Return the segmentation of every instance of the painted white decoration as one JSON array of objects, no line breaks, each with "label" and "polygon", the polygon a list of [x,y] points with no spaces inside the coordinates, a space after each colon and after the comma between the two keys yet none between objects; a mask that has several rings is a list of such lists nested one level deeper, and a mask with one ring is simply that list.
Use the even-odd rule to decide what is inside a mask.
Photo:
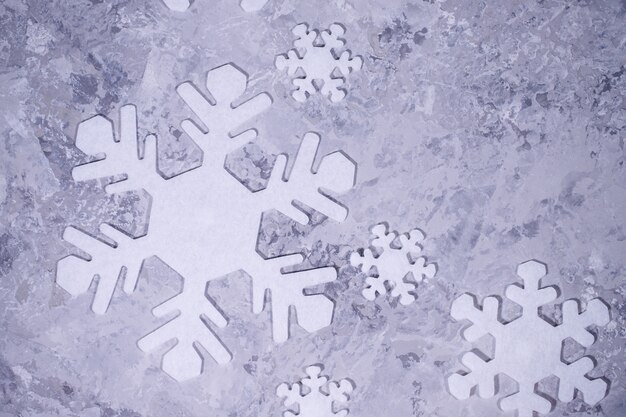
[{"label": "painted white decoration", "polygon": [[473,350],[462,357],[462,362],[471,372],[451,375],[448,379],[448,387],[451,394],[458,399],[468,399],[476,387],[481,398],[492,398],[497,392],[496,376],[505,374],[517,382],[519,391],[500,400],[500,408],[505,411],[517,411],[518,417],[532,417],[534,412],[545,414],[551,411],[553,405],[545,393],[539,394],[535,389],[537,382],[552,375],[559,378],[558,399],[564,402],[573,401],[575,390],[580,390],[586,403],[593,405],[604,398],[608,389],[607,382],[601,378],[591,379],[585,376],[595,365],[591,357],[586,356],[570,364],[566,363],[561,359],[564,339],[571,338],[586,348],[595,342],[595,336],[587,330],[591,326],[605,326],[610,320],[608,307],[599,297],[588,302],[586,310],[581,314],[577,300],[566,300],[562,306],[562,324],[554,326],[539,315],[539,307],[556,299],[558,295],[556,287],[540,287],[540,281],[547,273],[546,265],[534,260],[519,264],[517,273],[523,280],[523,286],[515,284],[507,287],[505,296],[522,307],[522,315],[511,322],[503,323],[499,317],[500,301],[498,297],[491,296],[484,299],[482,307],[478,306],[473,295],[463,294],[453,302],[451,316],[457,320],[470,320],[473,324],[464,330],[463,336],[468,342],[473,342],[488,334],[492,336],[495,346],[494,359],[486,360]]},{"label": "painted white decoration", "polygon": [[284,404],[286,407],[290,408],[297,404],[298,408],[297,413],[293,408],[283,413],[283,417],[293,417],[297,416],[304,417],[346,417],[350,412],[346,409],[337,410],[341,403],[346,403],[349,399],[349,395],[353,390],[353,385],[349,380],[343,379],[338,382],[332,382],[328,383],[328,378],[321,375],[323,367],[316,365],[306,367],[305,371],[308,376],[291,385],[286,383],[279,385],[276,392],[279,397],[285,397]]},{"label": "painted white decoration", "polygon": [[[177,12],[184,12],[190,7],[192,2],[189,0],[163,0],[166,6],[170,9]],[[259,10],[266,4],[268,0],[240,0],[240,6],[244,11],[249,12],[254,12]]]},{"label": "painted white decoration", "polygon": [[414,293],[418,283],[425,278],[433,278],[436,273],[436,264],[426,264],[426,259],[419,256],[422,250],[421,244],[425,237],[423,232],[418,229],[411,230],[408,234],[399,234],[394,231],[389,233],[386,223],[379,223],[372,228],[372,239],[369,248],[365,249],[362,255],[357,252],[352,253],[350,260],[351,264],[359,269],[368,276],[366,280],[366,286],[361,293],[367,300],[374,300],[377,296],[386,294],[387,286],[391,288],[391,297],[398,297],[401,304],[408,305],[415,301],[416,297]]},{"label": "painted white decoration", "polygon": [[[297,101],[303,102],[311,95],[318,91],[318,86],[323,95],[329,95],[332,102],[339,102],[347,95],[343,86],[345,81],[344,77],[334,77],[335,70],[339,71],[345,78],[350,72],[360,70],[364,61],[358,56],[352,58],[349,50],[342,50],[345,42],[341,37],[345,32],[344,27],[336,23],[320,33],[316,30],[309,30],[308,25],[303,23],[294,27],[292,31],[297,38],[294,42],[295,49],[290,50],[287,54],[278,55],[275,60],[276,67],[280,70],[287,69],[288,76],[296,76],[292,81],[296,88],[292,94]],[[299,71],[304,72],[303,76],[298,75]]]},{"label": "painted white decoration", "polygon": [[193,345],[200,344],[219,363],[226,363],[232,358],[227,349],[207,326],[208,322],[224,328],[228,321],[206,296],[207,281],[241,269],[251,276],[253,283],[253,310],[258,314],[265,308],[267,292],[271,295],[273,337],[277,343],[289,337],[289,308],[295,307],[298,325],[311,333],[332,323],[334,303],[322,294],[304,295],[303,289],[336,280],[336,270],[331,267],[284,273],[282,268],[302,263],[303,255],[296,254],[265,260],[256,251],[258,230],[262,213],[274,208],[306,225],[310,218],[301,209],[312,208],[337,221],[345,220],[348,210],[335,201],[335,196],[348,190],[354,185],[356,166],[342,151],[324,156],[314,172],[313,167],[320,139],[317,133],[305,133],[291,171],[286,171],[287,159],[285,155],[278,155],[267,189],[252,193],[224,169],[225,157],[232,151],[256,138],[256,130],[242,130],[241,126],[271,106],[271,97],[264,92],[234,107],[246,90],[248,76],[229,63],[207,73],[206,86],[215,103],[209,103],[193,84],[186,82],[177,87],[177,92],[207,129],[201,128],[188,118],[180,125],[203,151],[202,166],[165,180],[157,172],[157,140],[153,134],[138,142],[135,106],[129,105],[120,108],[120,141],[114,141],[112,122],[99,115],[80,123],[75,144],[84,152],[95,157],[96,161],[75,167],[72,173],[76,181],[108,177],[110,182],[105,189],[109,194],[144,188],[152,197],[148,235],[133,240],[103,225],[102,232],[117,244],[95,241],[69,227],[63,237],[91,255],[84,259],[73,255],[58,261],[57,283],[73,295],[86,292],[95,276],[99,277],[92,309],[98,314],[106,311],[119,278],[124,277],[124,291],[131,293],[135,287],[141,263],[147,257],[155,255],[185,278],[181,294],[156,307],[152,313],[157,317],[178,315],[138,341],[138,346],[145,351],[151,351],[169,340],[176,339],[177,345],[163,355],[162,369],[177,380],[184,380],[202,373],[203,360]]}]

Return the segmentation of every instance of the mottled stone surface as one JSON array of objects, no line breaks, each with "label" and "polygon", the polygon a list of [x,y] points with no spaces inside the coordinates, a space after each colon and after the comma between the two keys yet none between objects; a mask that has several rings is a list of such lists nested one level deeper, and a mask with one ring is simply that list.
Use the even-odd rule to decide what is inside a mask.
[{"label": "mottled stone surface", "polygon": [[[497,1],[343,0],[331,1],[271,0],[258,13],[245,13],[235,0],[196,0],[186,13],[171,12],[158,0],[117,1],[3,0],[0,9],[0,416],[144,417],[149,416],[279,416],[284,409],[274,390],[281,382],[298,380],[304,366],[320,362],[334,379],[349,378],[356,387],[348,406],[352,416],[492,416],[498,413],[496,400],[457,401],[446,391],[445,376],[461,368],[459,356],[469,348],[449,314],[451,301],[463,292],[503,295],[505,285],[516,281],[515,266],[526,259],[537,258],[550,265],[545,284],[559,284],[563,299],[601,297],[610,305],[612,318],[589,351],[599,362],[591,376],[605,376],[611,383],[609,394],[599,405],[590,408],[580,399],[555,406],[554,415],[620,417],[626,413],[626,305],[626,152],[626,2],[615,0],[581,1]],[[206,71],[229,61],[250,74],[249,96],[266,90],[275,100],[270,110],[257,119],[258,141],[230,155],[228,166],[252,190],[265,186],[276,153],[295,154],[301,135],[310,130],[321,133],[323,154],[342,148],[358,165],[357,186],[341,199],[351,209],[347,220],[340,224],[315,216],[309,227],[297,226],[274,212],[264,216],[260,251],[274,255],[305,248],[310,265],[337,265],[340,278],[322,290],[337,302],[333,325],[311,335],[296,327],[290,340],[277,346],[271,340],[269,314],[254,315],[250,308],[250,280],[239,273],[210,283],[208,292],[229,317],[229,325],[217,333],[235,354],[232,363],[220,367],[208,358],[204,375],[179,385],[159,369],[159,354],[143,355],[135,342],[156,325],[150,308],[180,291],[181,278],[154,259],[147,261],[136,294],[115,297],[107,315],[95,316],[89,309],[91,294],[73,298],[54,284],[55,261],[74,251],[60,237],[70,223],[92,231],[105,220],[138,237],[145,231],[150,198],[143,194],[109,198],[98,183],[75,184],[70,169],[85,158],[73,145],[78,122],[100,112],[117,121],[119,107],[130,102],[138,107],[141,134],[155,133],[159,136],[161,169],[167,177],[200,163],[201,154],[180,130],[180,121],[191,115],[173,89],[187,79],[203,86]],[[348,77],[348,98],[335,105],[317,94],[301,105],[291,98],[289,79],[274,68],[273,57],[292,48],[291,28],[302,21],[323,29],[335,21],[345,25],[349,49],[364,58],[363,70]],[[424,253],[439,269],[436,278],[418,286],[418,301],[408,307],[382,297],[371,303],[359,294],[365,277],[347,262],[351,251],[366,246],[371,226],[382,221],[402,232],[418,226],[427,233]],[[573,361],[585,353],[578,344],[565,342],[565,360]],[[539,389],[554,395],[557,383],[548,378]],[[550,307],[543,312],[559,321],[560,310]],[[515,389],[506,379],[501,390]],[[516,314],[509,304],[504,313]]]}]

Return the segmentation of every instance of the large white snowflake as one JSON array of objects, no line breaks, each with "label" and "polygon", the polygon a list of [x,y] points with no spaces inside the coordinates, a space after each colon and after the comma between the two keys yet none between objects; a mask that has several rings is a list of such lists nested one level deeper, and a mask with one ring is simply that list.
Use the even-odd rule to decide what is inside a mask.
[{"label": "large white snowflake", "polygon": [[[305,371],[308,376],[304,378],[298,383],[291,384],[283,383],[277,387],[277,396],[285,398],[283,405],[292,409],[283,413],[284,417],[293,417],[297,416],[306,417],[345,417],[350,412],[346,409],[337,410],[337,403],[344,403],[349,400],[349,395],[353,389],[352,383],[348,379],[343,379],[338,382],[328,382],[328,378],[321,375],[322,367],[317,365],[307,366]],[[297,409],[291,408],[295,405],[297,405]]]},{"label": "large white snowflake", "polygon": [[134,240],[104,224],[101,231],[111,242],[96,240],[72,227],[66,229],[63,238],[85,251],[88,256],[71,255],[58,262],[56,283],[73,295],[85,293],[97,275],[97,287],[92,307],[96,313],[104,313],[107,309],[119,279],[124,278],[123,290],[133,293],[144,258],[155,255],[185,278],[181,294],[154,308],[153,315],[160,317],[179,311],[178,315],[138,341],[138,346],[145,351],[150,351],[172,339],[178,340],[176,346],[163,355],[162,369],[176,379],[182,380],[201,374],[203,361],[193,344],[198,343],[219,363],[229,362],[231,354],[204,321],[223,328],[228,321],[206,296],[207,281],[243,269],[253,280],[253,311],[260,314],[266,303],[266,293],[270,292],[273,336],[277,343],[289,337],[289,308],[296,307],[298,325],[311,333],[331,323],[334,303],[322,294],[305,295],[303,289],[336,279],[336,271],[332,266],[283,274],[283,268],[301,263],[304,256],[296,254],[265,260],[256,251],[260,219],[263,212],[274,208],[302,223],[307,224],[310,218],[301,209],[313,208],[335,220],[342,221],[347,215],[347,209],[336,202],[336,195],[348,191],[354,184],[356,166],[344,153],[336,152],[323,157],[316,171],[312,170],[320,138],[315,132],[305,134],[290,172],[286,172],[287,157],[278,155],[267,188],[253,194],[224,168],[225,158],[230,152],[255,139],[257,133],[251,129],[234,136],[241,126],[270,106],[271,97],[262,93],[235,107],[231,103],[239,101],[247,86],[247,76],[230,64],[210,70],[205,84],[215,102],[210,102],[189,82],[177,86],[177,92],[208,130],[204,131],[191,120],[182,121],[181,127],[203,151],[202,166],[166,180],[157,172],[157,148],[155,135],[138,142],[135,106],[122,106],[120,120],[120,140],[115,142],[111,121],[99,115],[80,123],[77,131],[76,146],[97,160],[74,168],[71,175],[78,181],[108,177],[107,193],[144,189],[152,197],[148,234]]},{"label": "large white snowflake", "polygon": [[493,337],[495,344],[494,357],[488,360],[482,359],[488,355],[471,351],[462,356],[462,362],[471,372],[451,375],[448,379],[448,386],[452,395],[459,399],[467,399],[476,387],[481,398],[490,398],[497,393],[496,377],[500,374],[505,374],[517,382],[519,391],[502,399],[499,406],[505,411],[516,410],[518,417],[532,417],[534,412],[545,414],[551,410],[552,404],[545,394],[536,392],[536,385],[545,378],[553,375],[559,378],[558,399],[567,402],[573,400],[575,390],[579,390],[588,404],[595,404],[606,396],[607,384],[602,378],[590,379],[584,376],[596,366],[592,358],[586,356],[572,363],[565,363],[562,359],[563,341],[570,337],[585,347],[591,346],[596,338],[587,329],[593,325],[602,326],[609,322],[609,309],[604,302],[596,298],[587,303],[586,311],[580,313],[578,300],[567,300],[562,306],[562,324],[555,326],[540,316],[538,311],[539,307],[557,298],[557,289],[553,287],[540,287],[540,280],[548,273],[545,264],[532,260],[519,265],[517,273],[523,280],[523,286],[515,284],[507,287],[505,296],[522,307],[522,314],[511,322],[503,323],[499,317],[500,301],[496,296],[485,297],[482,307],[477,306],[475,298],[469,294],[464,294],[453,302],[451,313],[456,320],[470,320],[473,324],[464,330],[463,337],[471,343],[488,334]]},{"label": "large white snowflake", "polygon": [[[332,24],[329,28],[320,33],[316,30],[309,30],[308,25],[303,23],[294,27],[292,31],[297,38],[294,42],[295,49],[290,50],[287,54],[278,55],[275,60],[276,67],[280,70],[287,69],[289,76],[297,76],[292,81],[296,88],[292,94],[297,101],[304,102],[310,95],[315,94],[319,87],[323,95],[330,95],[331,101],[338,102],[346,96],[346,92],[342,87],[345,81],[343,77],[347,76],[352,71],[357,71],[361,69],[363,61],[359,56],[352,58],[349,50],[341,51],[345,43],[341,36],[345,33],[345,29],[339,24]],[[337,71],[341,72],[340,76],[335,75]]]},{"label": "large white snowflake", "polygon": [[433,278],[436,272],[436,264],[426,264],[426,258],[419,256],[422,250],[420,245],[425,237],[422,231],[418,229],[411,230],[408,234],[399,234],[394,231],[390,233],[385,223],[379,223],[372,228],[373,238],[369,248],[365,249],[362,254],[355,252],[350,257],[351,264],[367,274],[366,285],[362,292],[363,296],[369,300],[374,300],[377,296],[386,294],[387,287],[391,287],[391,297],[398,297],[401,304],[406,305],[411,304],[416,298],[414,291],[418,283],[426,277]]}]

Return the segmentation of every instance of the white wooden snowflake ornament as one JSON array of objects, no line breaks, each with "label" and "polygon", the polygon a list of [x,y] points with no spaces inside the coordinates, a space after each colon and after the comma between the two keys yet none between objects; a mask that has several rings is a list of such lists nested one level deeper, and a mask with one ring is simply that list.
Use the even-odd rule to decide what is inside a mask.
[{"label": "white wooden snowflake ornament", "polygon": [[499,406],[505,411],[517,411],[518,417],[532,417],[534,412],[545,414],[551,411],[552,405],[544,393],[540,395],[535,389],[538,382],[545,378],[553,375],[559,378],[558,399],[564,402],[573,401],[575,390],[580,391],[586,403],[593,405],[605,397],[607,390],[607,382],[601,378],[591,379],[586,376],[595,366],[591,357],[586,356],[572,363],[567,363],[562,360],[563,341],[570,337],[586,348],[595,342],[595,336],[587,330],[591,326],[604,326],[610,321],[608,306],[598,297],[588,302],[585,311],[580,312],[578,300],[566,300],[562,306],[562,324],[554,326],[539,315],[539,307],[557,299],[557,290],[553,287],[540,287],[540,281],[547,273],[546,265],[534,260],[519,264],[517,273],[523,280],[523,286],[515,284],[507,287],[505,296],[522,307],[522,315],[510,322],[504,324],[499,317],[500,300],[494,296],[485,298],[481,307],[477,305],[475,298],[469,294],[463,294],[453,302],[451,313],[456,320],[470,320],[473,324],[464,330],[463,337],[471,343],[488,334],[492,335],[495,345],[494,358],[486,361],[474,351],[466,353],[462,358],[462,362],[471,371],[451,375],[448,379],[449,392],[458,399],[468,399],[476,387],[480,398],[490,398],[497,393],[496,377],[500,374],[505,374],[517,382],[519,391],[502,399]]},{"label": "white wooden snowflake ornament", "polygon": [[[345,43],[341,36],[346,32],[342,25],[336,23],[320,33],[316,30],[310,30],[307,24],[303,23],[294,27],[292,31],[297,38],[294,42],[295,49],[290,50],[287,54],[278,55],[275,60],[276,67],[280,70],[287,69],[288,76],[295,76],[293,83],[296,88],[292,94],[297,101],[303,102],[311,95],[316,93],[319,89],[324,96],[329,95],[332,102],[339,102],[347,95],[343,87],[345,81],[343,77],[347,76],[350,72],[360,70],[363,62],[360,56],[352,58],[349,50],[342,50]],[[335,76],[336,71],[340,72],[343,76]],[[298,70],[302,71],[304,75],[298,76]]]},{"label": "white wooden snowflake ornament", "polygon": [[419,256],[422,250],[421,244],[426,236],[418,229],[413,229],[407,234],[399,235],[396,231],[389,232],[386,223],[380,223],[372,228],[373,238],[369,248],[365,249],[362,254],[355,252],[351,254],[350,260],[351,264],[367,275],[366,285],[362,292],[363,296],[369,300],[374,300],[377,296],[386,294],[387,287],[391,287],[391,297],[398,297],[401,304],[408,305],[415,301],[416,297],[413,293],[418,283],[426,277],[433,278],[436,273],[436,264],[426,264],[426,259]]},{"label": "white wooden snowflake ornament", "polygon": [[[317,365],[313,365],[306,368],[305,371],[308,376],[291,385],[284,383],[278,386],[276,392],[279,397],[285,397],[284,405],[291,408],[290,410],[283,413],[283,417],[345,417],[350,413],[346,408],[337,410],[339,403],[346,403],[349,399],[349,395],[353,389],[352,383],[348,379],[343,379],[338,382],[332,382],[328,383],[328,378],[321,375],[323,368]],[[297,404],[297,411],[292,407]]]},{"label": "white wooden snowflake ornament", "polygon": [[309,216],[298,207],[311,207],[337,221],[345,220],[348,210],[325,193],[341,194],[354,186],[356,166],[344,153],[336,152],[322,157],[317,172],[312,170],[321,136],[311,132],[305,134],[291,170],[286,172],[287,158],[283,155],[278,156],[267,187],[253,194],[224,168],[225,157],[232,151],[256,138],[256,132],[250,128],[235,136],[231,135],[269,107],[273,101],[264,92],[234,107],[246,90],[247,76],[230,63],[208,72],[205,85],[216,103],[211,103],[189,82],[180,85],[176,91],[203,124],[202,129],[192,120],[184,120],[180,126],[204,152],[202,166],[165,180],[157,171],[157,139],[153,134],[138,142],[135,106],[127,105],[120,109],[120,141],[114,141],[112,122],[99,115],[80,123],[75,145],[96,160],[74,168],[72,173],[76,182],[108,177],[107,193],[144,189],[152,198],[148,234],[134,240],[103,224],[101,232],[112,241],[98,241],[72,227],[65,229],[64,238],[85,251],[88,257],[72,255],[58,261],[56,282],[74,296],[87,292],[93,280],[98,277],[92,309],[97,313],[106,313],[118,281],[124,279],[124,291],[131,294],[135,288],[143,259],[155,255],[185,278],[182,292],[153,309],[154,316],[173,317],[138,341],[138,347],[147,353],[173,339],[178,343],[163,355],[162,369],[179,381],[201,374],[204,361],[193,345],[198,343],[220,364],[230,361],[231,354],[207,324],[224,327],[228,321],[206,295],[207,282],[242,269],[253,279],[253,312],[260,313],[269,302],[265,294],[270,293],[273,336],[277,343],[289,338],[289,308],[295,306],[298,324],[310,333],[330,325],[335,304],[323,294],[304,294],[303,289],[336,280],[336,270],[331,267],[284,273],[283,268],[300,264],[304,257],[298,253],[266,260],[256,252],[258,230],[262,213],[274,208],[302,223],[309,223]]},{"label": "white wooden snowflake ornament", "polygon": [[[187,10],[192,4],[193,0],[163,0],[166,6],[171,10],[178,12],[183,12]],[[254,12],[259,10],[266,4],[268,0],[240,0],[240,6],[244,11],[249,12]]]}]

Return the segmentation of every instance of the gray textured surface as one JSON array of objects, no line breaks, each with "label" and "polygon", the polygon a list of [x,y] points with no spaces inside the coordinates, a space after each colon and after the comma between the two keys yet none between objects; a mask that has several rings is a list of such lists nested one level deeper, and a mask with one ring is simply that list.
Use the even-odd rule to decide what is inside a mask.
[{"label": "gray textured surface", "polygon": [[[283,409],[273,390],[281,382],[298,380],[305,365],[321,362],[335,379],[349,377],[357,386],[348,408],[353,416],[496,416],[497,402],[477,399],[459,402],[445,392],[445,376],[461,367],[457,357],[468,348],[448,312],[452,301],[459,293],[502,294],[518,263],[534,257],[549,264],[550,275],[544,282],[561,286],[562,298],[602,296],[611,307],[612,319],[590,351],[599,362],[592,374],[610,379],[610,393],[596,408],[579,401],[558,405],[553,415],[592,415],[618,417],[625,413],[626,175],[624,141],[626,134],[626,3],[616,0],[580,2],[352,1],[314,2],[271,0],[258,14],[245,14],[234,0],[197,0],[185,14],[172,13],[158,1],[2,1],[0,10],[0,416],[279,416]],[[140,129],[159,134],[163,169],[170,175],[198,162],[200,155],[180,133],[179,122],[191,114],[174,93],[175,85],[189,79],[202,86],[206,70],[232,61],[251,75],[249,94],[267,90],[275,99],[271,109],[257,120],[260,139],[230,160],[253,189],[263,185],[276,152],[295,153],[299,136],[311,129],[323,135],[322,152],[344,149],[359,165],[357,187],[343,199],[351,213],[343,224],[321,221],[299,228],[272,214],[265,219],[262,235],[264,251],[276,253],[308,246],[312,264],[337,264],[340,280],[324,289],[337,303],[333,325],[313,335],[296,329],[294,338],[276,347],[271,339],[267,312],[255,317],[250,310],[250,281],[237,275],[210,283],[209,292],[231,319],[219,337],[233,349],[234,360],[222,368],[208,360],[205,375],[180,385],[158,369],[159,355],[143,355],[135,341],[155,324],[149,309],[178,290],[181,280],[156,262],[148,262],[136,295],[116,298],[106,316],[96,316],[89,311],[90,296],[72,299],[54,284],[55,261],[72,251],[61,239],[62,229],[70,223],[93,229],[101,221],[114,221],[134,235],[142,232],[147,204],[145,196],[123,199],[108,198],[96,184],[78,186],[71,181],[70,168],[83,157],[73,144],[77,123],[99,112],[114,119],[121,104],[134,103],[140,111]],[[381,221],[402,232],[418,226],[427,233],[425,254],[440,267],[436,278],[418,288],[418,301],[407,308],[384,299],[369,303],[359,295],[363,277],[347,264],[350,251],[366,245],[370,226]],[[349,96],[336,106],[318,95],[299,105],[289,96],[290,81],[272,67],[274,56],[291,48],[291,28],[300,21],[322,29],[335,21],[345,25],[349,49],[364,58],[364,69],[348,78]],[[566,359],[574,359],[583,353],[575,343],[566,343]],[[554,393],[555,381],[548,379],[542,388]]]}]

